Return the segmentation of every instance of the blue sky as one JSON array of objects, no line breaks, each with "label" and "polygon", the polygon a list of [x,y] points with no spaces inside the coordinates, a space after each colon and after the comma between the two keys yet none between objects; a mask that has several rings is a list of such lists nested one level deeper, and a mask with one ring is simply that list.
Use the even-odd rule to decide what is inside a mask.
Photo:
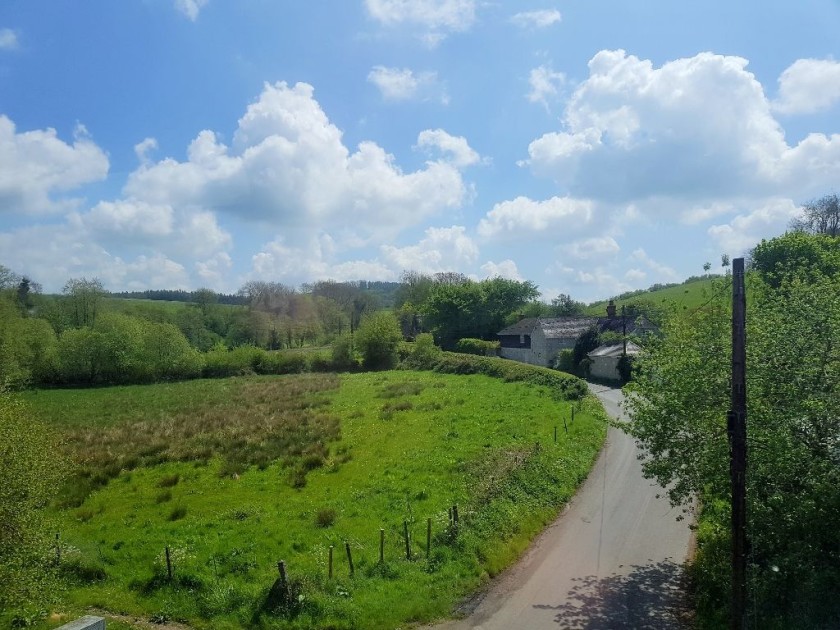
[{"label": "blue sky", "polygon": [[398,280],[402,271],[459,271],[478,279],[497,275],[536,282],[547,300],[562,292],[587,301],[700,273],[704,262],[742,254],[759,240],[780,234],[804,201],[837,191],[840,180],[840,66],[837,40],[840,2],[833,0],[791,2],[483,2],[479,0],[338,0],[310,2],[255,0],[88,0],[77,2],[6,0],[0,5],[0,263],[58,292],[69,277],[99,277],[110,290],[207,287],[231,293],[251,278],[297,284],[320,279]]}]

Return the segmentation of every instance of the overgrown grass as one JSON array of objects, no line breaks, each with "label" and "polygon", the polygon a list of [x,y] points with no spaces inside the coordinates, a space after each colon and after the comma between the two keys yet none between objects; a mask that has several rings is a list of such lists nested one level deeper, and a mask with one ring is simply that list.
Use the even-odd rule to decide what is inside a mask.
[{"label": "overgrown grass", "polygon": [[[152,445],[161,434],[179,437],[160,451],[161,461],[143,460],[131,471],[122,470],[84,499],[79,509],[57,511],[66,559],[70,607],[81,612],[88,606],[159,620],[183,621],[199,628],[388,628],[445,617],[458,601],[513,561],[542,527],[550,521],[586,475],[606,432],[603,411],[591,397],[575,402],[559,401],[555,387],[488,377],[395,371],[342,376],[253,377],[210,382],[226,391],[222,397],[202,382],[78,392],[54,391],[29,394],[43,416],[67,432],[68,446],[80,455],[97,445],[82,438],[90,430],[107,437],[103,443],[114,458],[134,450],[131,430],[145,423],[158,429],[136,432],[139,441]],[[291,433],[300,452],[291,457],[288,450],[262,465],[255,456],[237,475],[222,475],[232,443],[244,439],[257,452]],[[571,404],[578,406],[574,424],[553,443],[554,426],[570,415]],[[106,418],[94,414],[85,393],[113,403]],[[289,581],[285,588],[276,587],[278,560],[285,560]],[[403,521],[409,522],[412,559],[405,559]],[[385,529],[385,564],[378,563],[379,529]],[[460,517],[457,531],[449,524],[449,508],[457,504]],[[432,518],[432,549],[425,552],[426,518]],[[108,466],[113,459],[84,457],[86,466]],[[334,546],[334,578],[326,576],[329,546]],[[350,577],[344,543],[349,543],[356,572]],[[295,488],[288,477],[304,470],[306,482]],[[313,429],[310,414],[335,419]],[[174,578],[168,578],[164,549],[169,546]],[[148,418],[137,405],[121,399],[145,400]],[[381,418],[383,405],[394,405],[390,419]],[[302,428],[284,422],[293,411]],[[189,389],[204,390],[208,401],[196,404],[202,397]],[[74,514],[87,509],[85,522]],[[209,456],[199,445],[211,444]]]},{"label": "overgrown grass", "polygon": [[[150,401],[145,412],[141,406],[125,404],[121,397],[146,397],[154,388],[139,386],[94,391],[102,403],[115,403],[107,417],[92,416],[86,424],[78,412],[91,413],[91,407],[85,390],[45,392],[30,396],[34,402],[49,401],[40,407],[45,415],[62,409],[65,413],[50,419],[65,426],[65,447],[79,465],[61,491],[59,502],[66,507],[79,506],[91,492],[127,470],[175,461],[187,461],[206,465],[213,457],[222,460],[219,475],[238,475],[252,465],[264,468],[281,457],[287,467],[295,467],[301,471],[297,486],[303,485],[306,473],[323,463],[328,443],[340,437],[339,418],[321,410],[329,401],[323,394],[338,387],[340,381],[333,375],[303,375],[294,379],[255,379],[227,385],[224,397],[212,396],[206,401],[198,401],[191,395],[180,401],[170,397],[173,391],[189,392],[190,383],[164,387],[161,401]],[[174,474],[157,482],[160,487],[170,487],[179,483],[179,473]],[[200,381],[197,389],[206,390]]]}]

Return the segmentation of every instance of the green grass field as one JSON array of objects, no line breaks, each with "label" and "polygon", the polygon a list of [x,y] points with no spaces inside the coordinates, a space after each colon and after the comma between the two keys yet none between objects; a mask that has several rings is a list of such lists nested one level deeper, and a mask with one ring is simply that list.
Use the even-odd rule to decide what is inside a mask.
[{"label": "green grass field", "polygon": [[[660,308],[672,304],[676,305],[681,308],[692,309],[699,307],[709,299],[712,283],[712,279],[701,279],[692,281],[672,287],[643,293],[624,299],[616,299],[615,303],[619,311],[623,304],[636,303],[646,303]],[[602,301],[588,305],[585,309],[584,314],[592,316],[602,316],[606,313],[607,301]]]},{"label": "green grass field", "polygon": [[[56,509],[61,549],[60,570],[67,585],[65,614],[73,616],[91,608],[155,621],[178,620],[198,628],[389,628],[446,617],[456,603],[516,559],[584,479],[606,433],[602,408],[591,397],[582,401],[566,435],[562,418],[569,417],[572,403],[557,400],[546,387],[502,381],[482,375],[458,376],[427,372],[395,371],[349,375],[307,375],[241,378],[87,390],[50,390],[24,394],[36,413],[63,433],[68,454],[79,462],[79,473],[70,478]],[[286,590],[274,586],[280,560],[285,561],[289,578]],[[432,552],[426,553],[427,518],[432,520]],[[404,523],[409,523],[411,559],[406,559]],[[351,578],[344,544],[349,544],[356,571]],[[459,527],[450,526],[449,508],[458,506]],[[168,579],[164,548],[169,547],[174,577]],[[334,577],[328,578],[329,546],[334,546]],[[380,528],[384,530],[384,563],[379,562]]]}]

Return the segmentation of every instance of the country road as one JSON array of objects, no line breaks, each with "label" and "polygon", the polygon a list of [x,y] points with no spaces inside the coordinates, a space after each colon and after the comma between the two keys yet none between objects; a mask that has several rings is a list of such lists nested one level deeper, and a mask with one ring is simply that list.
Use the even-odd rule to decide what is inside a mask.
[{"label": "country road", "polygon": [[[668,629],[681,627],[686,612],[681,594],[682,564],[688,553],[691,535],[687,520],[676,522],[680,509],[672,509],[665,498],[657,498],[660,488],[643,478],[634,442],[619,430],[610,428],[604,447],[586,482],[564,512],[533,544],[521,561],[497,579],[467,607],[465,618],[437,626],[452,630],[481,629],[492,630],[559,628],[586,629]],[[611,417],[620,417],[621,390],[594,385],[590,387],[602,402]]]}]

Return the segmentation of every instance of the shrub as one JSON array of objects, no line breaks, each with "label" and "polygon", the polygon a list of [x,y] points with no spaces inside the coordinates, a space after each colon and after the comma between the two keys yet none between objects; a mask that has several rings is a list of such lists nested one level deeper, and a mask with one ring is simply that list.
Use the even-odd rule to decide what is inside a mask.
[{"label": "shrub", "polygon": [[164,477],[158,481],[157,486],[161,488],[169,488],[173,487],[179,483],[180,479],[180,475],[176,473],[177,474],[169,475]]},{"label": "shrub", "polygon": [[553,367],[558,370],[569,373],[574,373],[574,354],[572,349],[563,349],[558,352],[553,364]]},{"label": "shrub", "polygon": [[307,360],[305,355],[301,353],[291,352],[270,351],[270,352],[263,351],[258,360],[255,368],[258,374],[296,374],[305,372],[307,369]]},{"label": "shrub", "polygon": [[459,353],[470,354],[482,356],[497,356],[500,345],[500,341],[488,341],[472,338],[461,338],[456,344],[455,351]]},{"label": "shrub", "polygon": [[326,528],[332,526],[334,523],[337,515],[335,510],[331,508],[323,508],[318,510],[315,519],[315,523],[317,527]]},{"label": "shrub", "polygon": [[546,386],[554,390],[558,396],[568,400],[578,400],[584,397],[588,391],[585,382],[572,375],[545,368],[499,358],[481,357],[442,351],[423,365],[418,364],[411,367],[418,369],[427,369],[442,373],[463,374],[481,374],[509,381],[516,381]]},{"label": "shrub", "polygon": [[332,363],[335,370],[349,370],[358,366],[355,356],[353,337],[350,335],[342,335],[335,340],[332,346],[331,353]]},{"label": "shrub", "polygon": [[396,318],[392,312],[380,311],[368,315],[363,319],[356,334],[356,342],[362,355],[365,367],[372,369],[389,369],[396,363],[398,345],[402,339],[402,334]]},{"label": "shrub", "polygon": [[173,509],[169,515],[168,520],[172,521],[176,521],[182,519],[186,516],[187,512],[186,508],[182,506],[178,506]]}]

